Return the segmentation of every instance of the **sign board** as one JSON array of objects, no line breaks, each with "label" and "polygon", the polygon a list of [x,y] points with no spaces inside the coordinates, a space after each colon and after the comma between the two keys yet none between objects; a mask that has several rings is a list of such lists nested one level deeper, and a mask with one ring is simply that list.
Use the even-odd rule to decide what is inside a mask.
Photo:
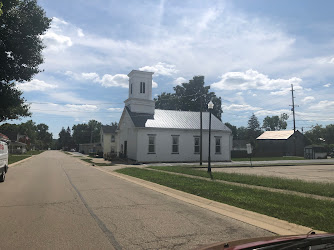
[{"label": "sign board", "polygon": [[247,154],[252,154],[252,148],[251,144],[246,144],[247,150]]}]

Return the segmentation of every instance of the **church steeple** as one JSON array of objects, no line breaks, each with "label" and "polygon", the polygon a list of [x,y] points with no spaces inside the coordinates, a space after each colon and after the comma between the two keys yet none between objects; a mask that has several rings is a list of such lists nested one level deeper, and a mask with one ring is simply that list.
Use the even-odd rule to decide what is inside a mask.
[{"label": "church steeple", "polygon": [[129,80],[129,98],[125,102],[125,106],[129,107],[132,112],[139,113],[143,113],[154,114],[155,103],[152,99],[152,78],[153,72],[149,72],[133,70],[128,74]]}]

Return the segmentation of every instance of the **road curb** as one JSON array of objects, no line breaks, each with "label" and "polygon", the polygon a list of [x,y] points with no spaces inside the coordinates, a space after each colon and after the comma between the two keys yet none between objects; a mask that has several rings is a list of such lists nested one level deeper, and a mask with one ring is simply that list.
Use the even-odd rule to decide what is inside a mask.
[{"label": "road curb", "polygon": [[122,179],[139,185],[161,193],[177,199],[194,205],[199,207],[204,208],[222,215],[227,216],[246,223],[269,231],[275,233],[279,235],[293,235],[306,234],[312,230],[317,233],[326,233],[319,230],[314,230],[310,228],[292,223],[272,217],[254,212],[232,206],[204,198],[174,189],[154,183],[150,182],[134,177],[129,176],[114,172],[107,171],[103,169],[94,167],[98,170]]}]

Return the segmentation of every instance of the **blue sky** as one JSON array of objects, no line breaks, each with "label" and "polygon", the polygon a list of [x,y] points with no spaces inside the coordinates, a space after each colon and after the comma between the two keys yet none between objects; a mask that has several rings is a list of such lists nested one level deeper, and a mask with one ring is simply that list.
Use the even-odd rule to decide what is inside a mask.
[{"label": "blue sky", "polygon": [[288,129],[292,129],[291,98],[290,85],[294,84],[296,100],[296,128],[307,130],[314,124],[334,124],[334,30],[333,1],[274,1],[270,0],[198,1],[152,1],[61,0],[57,1],[39,0],[39,4],[44,8],[48,16],[53,18],[52,26],[43,37],[47,47],[44,51],[45,63],[40,67],[45,71],[35,76],[34,80],[17,85],[24,93],[26,100],[31,103],[32,119],[38,123],[46,123],[56,139],[61,128],[95,119],[106,125],[119,120],[128,92],[128,83],[127,74],[133,69],[154,71],[154,97],[162,92],[172,92],[174,85],[190,80],[195,75],[204,75],[206,84],[222,98],[223,120],[237,126],[247,126],[248,118],[255,112],[261,123],[265,116],[279,115],[284,112],[289,114]]}]

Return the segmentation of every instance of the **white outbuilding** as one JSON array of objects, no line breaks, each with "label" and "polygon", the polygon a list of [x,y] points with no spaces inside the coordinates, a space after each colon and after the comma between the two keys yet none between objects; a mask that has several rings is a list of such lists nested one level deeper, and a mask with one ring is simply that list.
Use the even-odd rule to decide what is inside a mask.
[{"label": "white outbuilding", "polygon": [[[125,102],[125,107],[122,114],[117,131],[117,137],[116,141],[118,154],[138,162],[198,162],[200,159],[200,112],[185,111],[165,110],[155,109],[155,103],[152,99],[152,72],[145,72],[136,70],[132,70],[129,74],[129,97]],[[211,161],[231,161],[232,136],[231,130],[216,117],[212,114],[211,123]],[[208,160],[209,126],[209,112],[203,112],[202,120],[203,128],[203,161]]]}]

